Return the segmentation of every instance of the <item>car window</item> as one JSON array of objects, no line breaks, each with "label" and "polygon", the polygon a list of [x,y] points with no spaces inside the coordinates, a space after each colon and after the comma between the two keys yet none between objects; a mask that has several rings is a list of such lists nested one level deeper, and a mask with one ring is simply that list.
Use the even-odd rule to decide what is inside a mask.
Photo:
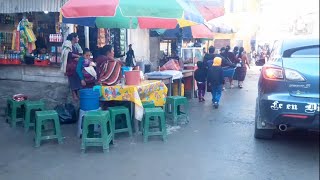
[{"label": "car window", "polygon": [[294,53],[291,54],[291,57],[319,57],[319,47],[311,47],[313,48],[308,48],[299,50],[294,52]]},{"label": "car window", "polygon": [[281,46],[281,41],[276,41],[273,46],[272,51],[270,56],[270,60],[273,61],[277,60],[280,56]]}]

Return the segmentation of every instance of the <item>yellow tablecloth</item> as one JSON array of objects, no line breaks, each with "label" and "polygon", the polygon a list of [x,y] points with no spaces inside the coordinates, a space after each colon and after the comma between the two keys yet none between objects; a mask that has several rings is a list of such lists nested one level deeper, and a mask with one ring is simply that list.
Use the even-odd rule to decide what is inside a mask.
[{"label": "yellow tablecloth", "polygon": [[109,86],[101,86],[101,91],[102,99],[100,100],[107,101],[115,100],[118,101],[130,101],[134,103],[135,105],[135,119],[140,120],[142,120],[143,115],[143,111],[142,102],[148,102],[153,101],[156,107],[157,106],[163,106],[165,103],[168,89],[167,88],[163,82],[155,80],[145,80],[147,81],[143,81],[140,85],[136,86],[126,85],[122,87],[121,85]]}]

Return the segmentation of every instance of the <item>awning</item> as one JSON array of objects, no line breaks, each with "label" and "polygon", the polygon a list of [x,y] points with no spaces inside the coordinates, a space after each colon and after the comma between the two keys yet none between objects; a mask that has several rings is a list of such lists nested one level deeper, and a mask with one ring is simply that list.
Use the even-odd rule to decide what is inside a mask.
[{"label": "awning", "polygon": [[191,31],[193,39],[194,38],[200,38],[207,39],[205,38],[212,39],[213,39],[213,34],[208,28],[208,27],[203,24],[198,25],[192,26],[191,27]]},{"label": "awning", "polygon": [[34,12],[41,12],[45,11],[52,12],[60,12],[60,9],[65,2],[69,0],[51,0],[47,1],[43,0],[0,0],[0,13],[15,13]]},{"label": "awning", "polygon": [[177,39],[180,34],[182,33],[183,40],[184,39],[191,39],[195,38],[204,39],[213,39],[213,34],[205,25],[201,24],[200,25],[196,25],[194,26],[181,28],[177,27],[174,29],[164,30],[166,31],[161,30],[157,30],[158,33],[162,35],[160,36],[164,39]]}]

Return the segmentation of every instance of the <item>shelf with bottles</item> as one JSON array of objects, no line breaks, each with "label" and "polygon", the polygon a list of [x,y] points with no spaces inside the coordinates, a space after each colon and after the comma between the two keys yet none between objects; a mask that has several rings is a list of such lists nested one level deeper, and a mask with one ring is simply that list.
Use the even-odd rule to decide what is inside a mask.
[{"label": "shelf with bottles", "polygon": [[57,64],[61,63],[61,59],[60,58],[62,50],[62,47],[60,42],[59,44],[57,43],[56,45],[52,45],[50,49],[50,62],[53,63],[57,63]]},{"label": "shelf with bottles", "polygon": [[0,44],[2,47],[4,43],[6,45],[10,44],[11,46],[12,40],[13,33],[11,32],[0,32]]},{"label": "shelf with bottles", "polygon": [[9,65],[9,64],[11,65],[12,64],[17,65],[22,63],[21,58],[22,60],[21,55],[19,51],[6,51],[2,53],[0,53],[0,64],[4,64]]},{"label": "shelf with bottles", "polygon": [[15,23],[15,17],[14,15],[6,14],[0,14],[0,24],[9,25],[14,25]]},{"label": "shelf with bottles", "polygon": [[62,34],[50,34],[49,37],[49,42],[52,43],[62,43],[63,39]]}]

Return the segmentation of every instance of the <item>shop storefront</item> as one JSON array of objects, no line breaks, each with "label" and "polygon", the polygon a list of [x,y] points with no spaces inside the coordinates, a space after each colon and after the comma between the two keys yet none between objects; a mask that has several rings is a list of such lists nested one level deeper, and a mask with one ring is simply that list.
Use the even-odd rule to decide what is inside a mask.
[{"label": "shop storefront", "polygon": [[[32,13],[22,13],[0,14],[0,73],[0,79],[25,80],[33,81],[56,82],[64,83],[66,82],[63,77],[63,74],[57,77],[57,71],[59,70],[61,46],[63,40],[59,20],[59,12],[34,12]],[[50,80],[46,76],[51,76],[50,72],[56,72],[52,76],[56,78]],[[34,78],[27,78],[26,71]],[[34,77],[41,74],[41,72],[45,72],[39,77]],[[3,72],[10,72],[9,74]],[[42,69],[46,67],[46,70]]]},{"label": "shop storefront", "polygon": [[[59,69],[59,53],[61,49],[62,42],[59,19],[59,11],[61,6],[64,2],[59,0],[45,1],[26,0],[8,1],[0,0],[0,6],[2,7],[0,10],[0,77],[3,87],[7,86],[5,85],[18,87],[11,90],[24,91],[18,88],[20,82],[24,82],[29,81],[30,90],[38,89],[39,82],[48,83],[56,83],[65,84],[67,83],[66,79]],[[6,92],[1,90],[1,94],[6,95]]]}]

